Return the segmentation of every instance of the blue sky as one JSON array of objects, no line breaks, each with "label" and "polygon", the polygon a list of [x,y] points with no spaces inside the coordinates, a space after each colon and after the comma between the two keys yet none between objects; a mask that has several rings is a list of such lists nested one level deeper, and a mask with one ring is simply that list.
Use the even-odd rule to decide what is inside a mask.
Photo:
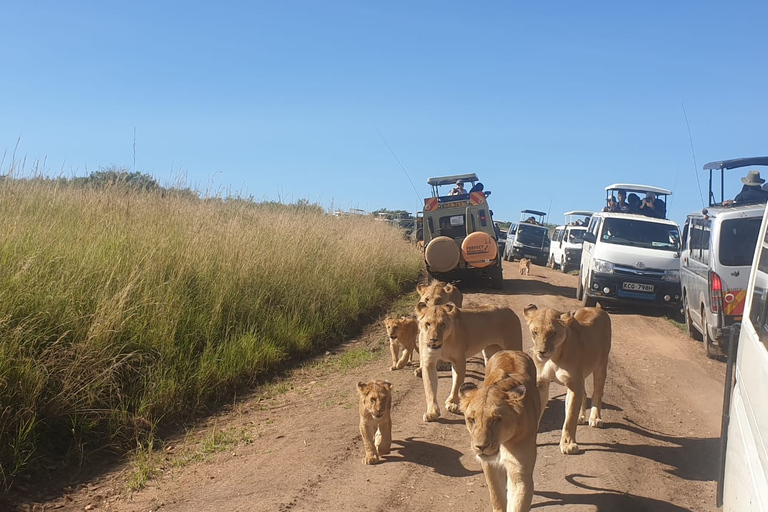
[{"label": "blue sky", "polygon": [[[1,4],[5,43],[0,48],[4,74],[0,84],[0,153],[6,151],[4,171],[17,144],[16,160],[42,161],[47,174],[81,175],[111,165],[133,168],[133,136],[136,129],[136,169],[169,184],[183,178],[188,185],[216,193],[232,192],[272,200],[293,201],[304,198],[327,207],[418,210],[429,191],[425,181],[431,176],[476,172],[484,183],[497,220],[516,220],[522,208],[550,210],[550,221],[559,222],[565,210],[601,208],[606,184],[637,181],[674,190],[668,214],[679,222],[701,206],[682,103],[688,114],[698,168],[710,160],[768,154],[765,121],[768,117],[768,37],[764,31],[768,2],[459,2],[370,2],[348,0],[249,2],[61,2],[33,1]],[[727,195],[736,195],[745,169],[728,173]],[[377,132],[378,127],[418,188],[416,193]],[[706,197],[706,175],[698,171]]]}]

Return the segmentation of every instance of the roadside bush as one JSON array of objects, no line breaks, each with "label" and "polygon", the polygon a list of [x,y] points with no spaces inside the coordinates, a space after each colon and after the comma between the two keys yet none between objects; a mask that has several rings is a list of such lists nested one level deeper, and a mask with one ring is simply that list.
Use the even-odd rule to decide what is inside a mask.
[{"label": "roadside bush", "polygon": [[157,427],[161,422],[201,409],[210,401],[230,396],[233,389],[339,338],[365,315],[400,293],[404,283],[418,277],[420,254],[389,226],[361,216],[336,218],[302,202],[297,208],[238,200],[203,200],[181,195],[72,186],[64,183],[8,180],[0,183],[0,347],[0,478],[7,481],[44,453],[64,457],[97,444],[122,442]]}]

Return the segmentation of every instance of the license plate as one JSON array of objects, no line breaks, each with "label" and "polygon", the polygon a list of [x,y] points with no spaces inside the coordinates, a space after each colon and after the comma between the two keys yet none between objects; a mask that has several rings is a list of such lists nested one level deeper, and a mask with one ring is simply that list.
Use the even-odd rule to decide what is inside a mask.
[{"label": "license plate", "polygon": [[650,292],[650,293],[654,292],[654,285],[638,283],[624,282],[622,285],[622,289],[630,291]]},{"label": "license plate", "polygon": [[440,206],[441,209],[454,208],[459,207],[466,206],[470,203],[466,201],[458,201],[460,202],[442,203]]}]

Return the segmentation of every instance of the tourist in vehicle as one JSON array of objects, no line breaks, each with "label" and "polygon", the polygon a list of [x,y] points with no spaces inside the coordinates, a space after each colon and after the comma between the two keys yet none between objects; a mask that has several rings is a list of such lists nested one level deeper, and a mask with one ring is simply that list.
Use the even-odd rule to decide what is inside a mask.
[{"label": "tourist in vehicle", "polygon": [[629,205],[627,201],[627,194],[626,190],[618,190],[617,195],[618,199],[617,205],[620,211],[625,212],[629,212]]},{"label": "tourist in vehicle", "polygon": [[762,189],[761,186],[765,181],[760,175],[759,171],[755,170],[752,170],[748,172],[746,177],[741,178],[742,183],[744,184],[740,193],[734,198],[734,202],[738,204],[748,204],[765,203],[768,199],[768,191]]},{"label": "tourist in vehicle", "polygon": [[640,206],[642,202],[639,196],[634,193],[630,193],[627,197],[628,213],[638,213],[640,209]]},{"label": "tourist in vehicle", "polygon": [[620,210],[615,196],[611,195],[608,199],[607,201],[607,205],[603,209],[604,212],[619,212]]},{"label": "tourist in vehicle", "polygon": [[666,217],[666,206],[662,200],[658,199],[654,193],[648,192],[640,204],[639,213],[651,217],[660,218],[662,219]]},{"label": "tourist in vehicle", "polygon": [[466,190],[464,188],[464,184],[463,180],[458,180],[455,187],[450,190],[449,195],[453,196],[454,195],[460,195],[467,194]]}]

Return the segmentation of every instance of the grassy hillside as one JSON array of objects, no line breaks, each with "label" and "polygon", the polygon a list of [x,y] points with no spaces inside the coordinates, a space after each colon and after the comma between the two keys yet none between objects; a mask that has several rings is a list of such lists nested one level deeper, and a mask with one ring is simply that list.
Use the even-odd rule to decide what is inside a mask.
[{"label": "grassy hillside", "polygon": [[404,282],[418,277],[420,253],[387,224],[357,216],[336,218],[311,207],[261,204],[240,200],[208,200],[116,187],[94,189],[37,181],[4,180],[0,185],[0,454],[0,478],[6,481],[46,452],[63,458],[91,445],[123,442],[156,427],[160,422],[196,410],[211,400],[229,397],[233,388],[337,338],[364,315],[398,294]]}]

